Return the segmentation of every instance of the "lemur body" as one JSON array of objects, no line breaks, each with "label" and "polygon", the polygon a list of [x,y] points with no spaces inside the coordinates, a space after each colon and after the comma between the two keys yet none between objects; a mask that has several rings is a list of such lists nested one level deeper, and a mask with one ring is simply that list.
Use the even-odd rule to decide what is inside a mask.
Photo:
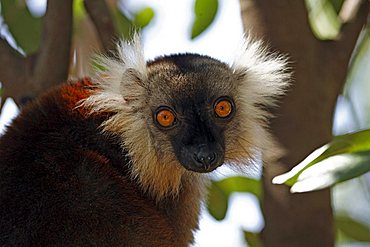
[{"label": "lemur body", "polygon": [[47,93],[25,108],[0,139],[0,246],[186,246],[193,241],[193,232],[197,230],[200,204],[204,197],[205,181],[204,173],[213,171],[225,162],[234,166],[243,166],[254,158],[254,154],[271,146],[272,141],[264,128],[268,114],[260,107],[273,104],[275,96],[282,94],[288,75],[284,72],[285,60],[275,56],[265,56],[261,51],[260,44],[245,40],[239,57],[230,66],[209,57],[191,54],[165,56],[148,63],[144,61],[140,44],[137,39],[133,44],[121,44],[120,53],[117,58],[103,58],[101,63],[106,69],[92,80],[86,79],[65,84]]},{"label": "lemur body", "polygon": [[1,170],[0,193],[0,240],[1,246],[91,246],[148,246],[171,246],[175,244],[181,246],[190,241],[192,237],[191,231],[196,228],[199,205],[199,190],[192,188],[192,181],[183,184],[178,196],[165,198],[159,202],[142,192],[139,186],[132,180],[125,151],[121,149],[120,142],[116,136],[107,135],[97,131],[107,115],[103,114],[93,114],[86,117],[87,112],[75,108],[79,101],[87,96],[86,87],[91,86],[91,82],[85,80],[76,83],[64,85],[60,88],[47,94],[22,112],[0,141]]}]

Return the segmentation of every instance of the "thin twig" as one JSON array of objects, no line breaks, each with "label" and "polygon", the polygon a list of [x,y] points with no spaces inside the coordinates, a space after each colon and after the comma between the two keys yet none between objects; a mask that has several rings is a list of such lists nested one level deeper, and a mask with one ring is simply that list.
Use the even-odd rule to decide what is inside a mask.
[{"label": "thin twig", "polygon": [[35,90],[37,94],[52,86],[60,83],[66,80],[68,76],[69,63],[70,59],[72,30],[72,4],[73,0],[48,0],[47,10],[44,18],[43,27],[42,38],[39,51],[35,62],[32,81],[35,87]]},{"label": "thin twig", "polygon": [[117,34],[116,29],[114,25],[110,11],[105,0],[85,0],[84,2],[86,10],[91,19],[95,26],[100,40],[105,52],[108,53],[115,49],[115,42],[117,38]]},{"label": "thin twig", "polygon": [[33,76],[32,80],[35,85],[35,90],[37,94],[54,85],[56,85],[66,80],[68,76],[72,33],[72,4],[73,0],[49,0],[48,3],[46,13],[44,19],[40,49],[37,55],[33,72]]}]

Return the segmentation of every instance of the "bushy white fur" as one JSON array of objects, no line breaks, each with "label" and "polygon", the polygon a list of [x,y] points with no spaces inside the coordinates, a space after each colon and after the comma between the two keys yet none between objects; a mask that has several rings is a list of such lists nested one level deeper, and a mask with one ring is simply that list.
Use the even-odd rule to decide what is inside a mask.
[{"label": "bushy white fur", "polygon": [[[139,36],[135,35],[130,43],[122,41],[117,45],[118,57],[114,58],[106,57],[100,57],[98,63],[104,68],[93,80],[98,90],[94,90],[92,95],[83,102],[82,106],[91,108],[91,113],[100,112],[112,112],[114,115],[105,121],[102,126],[104,131],[120,135],[122,139],[122,146],[127,151],[131,161],[131,176],[141,184],[142,188],[158,200],[167,195],[176,195],[181,185],[181,179],[189,173],[175,162],[173,156],[167,155],[162,155],[159,161],[154,145],[151,134],[147,125],[148,118],[151,118],[151,114],[148,109],[145,109],[145,101],[147,98],[147,69]],[[193,179],[196,183],[200,177],[196,176]]]},{"label": "bushy white fur", "polygon": [[[140,84],[147,81],[147,69],[143,51],[141,44],[139,35],[135,34],[130,42],[120,41],[117,45],[117,57],[112,58],[112,57],[101,56],[97,58],[97,62],[103,69],[102,71],[98,72],[94,81],[100,90],[95,94],[94,94],[84,103],[94,106],[94,110],[99,112],[100,111],[110,110],[119,112],[126,109],[128,105],[126,101],[130,101],[134,102],[141,97],[146,86]],[[135,80],[134,76],[137,76],[139,80]],[[132,71],[134,73],[128,73],[128,71]]]},{"label": "bushy white fur", "polygon": [[[99,63],[104,69],[94,80],[98,89],[88,98],[81,105],[92,108],[92,112],[110,112],[115,113],[103,125],[105,131],[111,132],[121,135],[123,147],[127,150],[131,159],[132,177],[138,180],[144,189],[159,199],[167,195],[175,195],[178,191],[185,176],[190,176],[196,187],[202,180],[200,175],[189,172],[180,166],[173,156],[162,156],[158,159],[153,143],[152,136],[147,125],[149,112],[143,108],[147,97],[148,79],[146,63],[141,45],[139,36],[135,35],[132,41],[128,42],[121,41],[118,45],[118,56],[114,58],[108,57],[99,57]],[[276,96],[282,95],[288,83],[289,75],[286,71],[286,58],[269,54],[260,41],[254,41],[246,36],[243,40],[230,67],[234,72],[242,77],[239,89],[238,103],[242,105],[238,109],[242,119],[246,121],[239,133],[241,140],[229,145],[240,145],[238,152],[226,151],[226,161],[232,163],[245,162],[245,157],[250,158],[251,149],[257,152],[271,147],[273,142],[265,128],[267,123],[268,113],[260,105],[270,106],[274,105]]]},{"label": "bushy white fur", "polygon": [[[256,155],[261,158],[260,154],[262,153],[262,159],[267,159],[266,154],[268,153],[271,159],[281,154],[282,150],[277,146],[267,129],[268,119],[272,116],[267,110],[268,107],[275,106],[277,99],[284,94],[289,85],[291,75],[289,71],[287,56],[269,52],[268,48],[259,40],[253,40],[250,36],[245,35],[236,50],[230,66],[236,74],[242,75],[242,81],[239,87],[238,96],[239,105],[238,109],[241,116],[240,118],[245,120],[239,135],[241,135],[240,145],[251,152],[252,160]],[[236,161],[230,161],[232,164]],[[246,163],[245,159],[242,163]]]},{"label": "bushy white fur", "polygon": [[239,46],[230,66],[232,68],[236,71],[242,72],[246,75],[245,79],[246,83],[244,85],[248,88],[243,92],[247,95],[251,102],[266,105],[271,105],[275,103],[277,96],[283,95],[286,89],[289,84],[290,76],[288,72],[289,67],[287,66],[288,60],[286,56],[274,53],[270,53],[260,40],[254,41],[250,36],[245,35]]}]

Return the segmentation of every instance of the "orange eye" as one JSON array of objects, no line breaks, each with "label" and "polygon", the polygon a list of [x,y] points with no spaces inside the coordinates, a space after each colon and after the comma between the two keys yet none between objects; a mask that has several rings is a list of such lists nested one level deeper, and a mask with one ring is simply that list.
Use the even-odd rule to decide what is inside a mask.
[{"label": "orange eye", "polygon": [[214,110],[217,116],[221,118],[225,118],[229,116],[232,113],[233,107],[232,103],[229,100],[225,99],[221,99],[223,100],[219,100],[215,105]]},{"label": "orange eye", "polygon": [[159,110],[156,114],[156,121],[163,127],[169,127],[173,125],[175,121],[175,115],[170,110],[166,109],[161,109],[163,110]]}]

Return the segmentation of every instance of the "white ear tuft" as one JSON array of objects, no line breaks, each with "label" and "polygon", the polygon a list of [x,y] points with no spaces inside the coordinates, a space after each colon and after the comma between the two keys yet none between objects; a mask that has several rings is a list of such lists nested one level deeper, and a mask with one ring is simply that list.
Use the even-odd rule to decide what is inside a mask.
[{"label": "white ear tuft", "polygon": [[[236,54],[230,66],[237,78],[238,91],[235,99],[238,105],[240,119],[244,120],[240,125],[235,137],[237,145],[233,145],[231,141],[228,145],[235,160],[239,160],[239,163],[231,160],[230,163],[234,162],[243,164],[243,159],[248,155],[255,159],[262,154],[262,159],[266,161],[275,155],[274,150],[279,153],[276,143],[270,134],[267,127],[269,119],[271,115],[267,108],[275,105],[278,97],[283,95],[289,85],[290,75],[289,69],[287,66],[288,61],[287,57],[270,52],[261,42],[252,40],[249,36],[245,36],[239,46]],[[238,159],[238,153],[241,155]]]},{"label": "white ear tuft", "polygon": [[285,56],[269,52],[267,48],[263,45],[262,41],[255,41],[250,36],[245,35],[237,50],[237,52],[231,65],[231,68],[234,69],[235,73],[241,75],[243,78],[245,93],[249,94],[255,100],[254,104],[262,104],[269,105],[274,104],[276,97],[283,95],[287,87],[288,87],[291,76],[288,65],[288,58]]},{"label": "white ear tuft", "polygon": [[139,34],[135,33],[131,41],[126,41],[122,40],[117,44],[118,58],[125,66],[128,69],[132,69],[138,72],[140,76],[141,75],[145,78],[139,78],[145,80],[147,79],[147,72],[146,61],[145,61],[143,48],[141,42],[141,38]]},{"label": "white ear tuft", "polygon": [[105,111],[109,111],[118,112],[128,107],[139,107],[143,99],[145,99],[147,78],[147,71],[146,62],[144,58],[144,54],[140,40],[140,36],[138,34],[134,34],[132,41],[125,41],[121,40],[117,45],[117,55],[114,57],[110,57],[103,55],[98,56],[95,60],[98,68],[102,68],[97,73],[93,81],[98,89],[91,96],[85,100],[84,104],[90,106],[94,112]]}]

